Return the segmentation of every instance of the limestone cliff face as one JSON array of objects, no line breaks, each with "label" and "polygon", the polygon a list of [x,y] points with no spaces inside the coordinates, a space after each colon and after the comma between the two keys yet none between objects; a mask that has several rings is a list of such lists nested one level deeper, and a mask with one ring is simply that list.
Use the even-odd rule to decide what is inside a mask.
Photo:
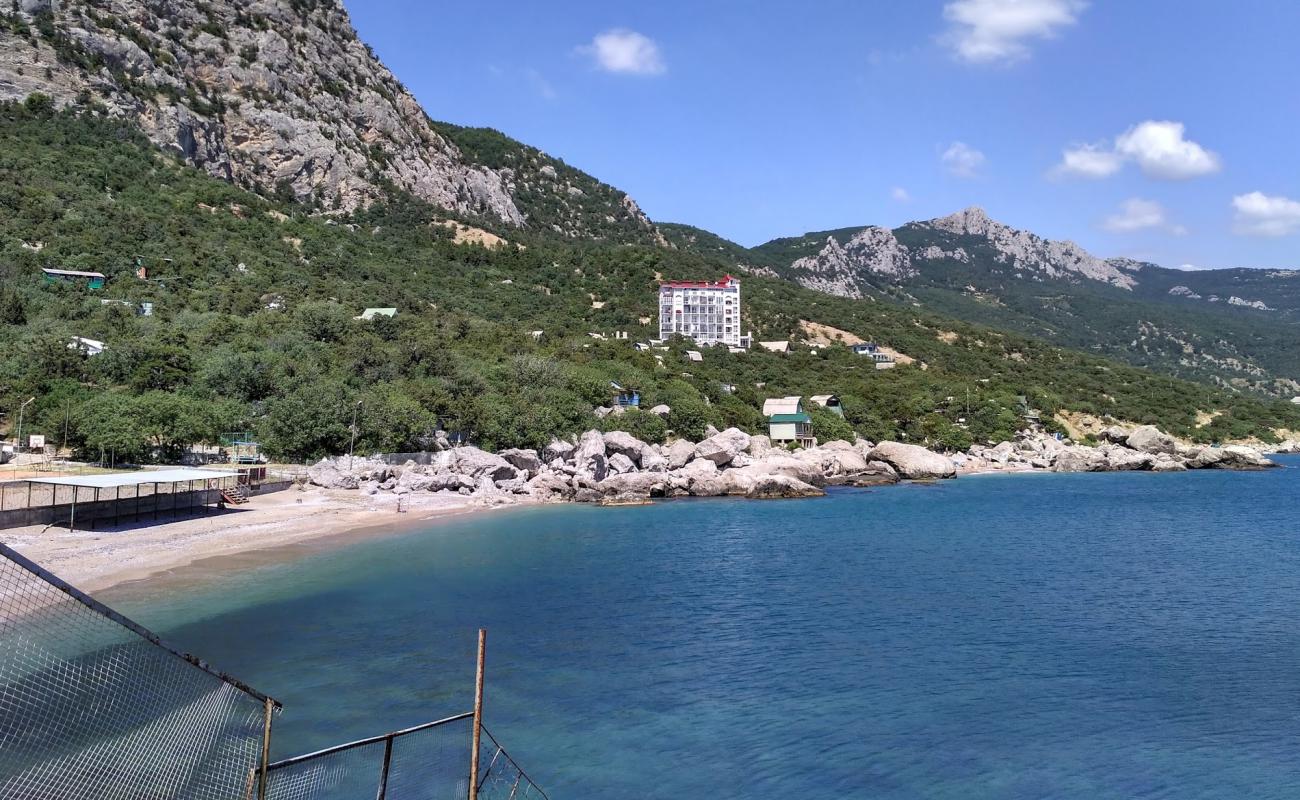
[{"label": "limestone cliff face", "polygon": [[889,282],[903,283],[930,267],[942,267],[943,262],[970,264],[978,258],[990,259],[1001,268],[1037,279],[1093,280],[1130,290],[1142,265],[1125,259],[1098,259],[1072,242],[1048,240],[1026,231],[1018,230],[992,220],[981,208],[973,207],[945,217],[910,224],[896,230],[877,227],[863,228],[842,242],[834,235],[828,237],[819,252],[792,261],[787,273],[803,286],[832,294],[849,297],[862,297],[862,279],[883,278]]},{"label": "limestone cliff face", "polygon": [[[592,188],[582,181],[556,180],[555,161],[536,151],[523,152],[509,165],[486,165],[467,155],[448,132],[430,121],[417,101],[358,38],[339,0],[24,0],[0,13],[0,99],[23,99],[35,91],[50,95],[58,106],[103,107],[107,113],[136,121],[152,140],[214,175],[251,188],[287,192],[326,211],[348,211],[385,196],[386,183],[457,213],[478,215],[516,226],[528,223],[532,214],[522,195],[548,210],[546,227],[561,227],[570,216],[576,224],[596,214],[561,211],[580,207]],[[607,204],[604,216],[654,236],[653,226],[631,199]]]},{"label": "limestone cliff face", "polygon": [[1073,242],[1048,240],[1029,232],[1015,229],[991,219],[982,208],[970,207],[952,215],[916,224],[958,235],[983,238],[996,253],[999,261],[1013,265],[1018,269],[1040,273],[1048,277],[1061,278],[1078,276],[1130,289],[1136,282],[1129,273],[1115,264],[1093,256]]}]

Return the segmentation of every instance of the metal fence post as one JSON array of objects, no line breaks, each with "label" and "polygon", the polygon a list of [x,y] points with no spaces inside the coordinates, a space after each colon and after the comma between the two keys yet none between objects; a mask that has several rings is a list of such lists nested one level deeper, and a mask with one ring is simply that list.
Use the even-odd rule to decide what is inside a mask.
[{"label": "metal fence post", "polygon": [[385,739],[385,747],[377,796],[376,800],[385,800],[386,790],[390,768],[394,736],[390,733]]},{"label": "metal fence post", "polygon": [[476,674],[474,712],[472,734],[471,771],[468,796],[470,800],[477,800],[478,792],[479,755],[482,726],[482,713],[484,686],[486,630],[481,628],[478,633],[478,640]]},{"label": "metal fence post", "polygon": [[258,800],[265,800],[267,793],[269,754],[273,715],[275,706],[273,700],[268,697],[265,701],[264,729],[260,765],[260,776],[258,784]]}]

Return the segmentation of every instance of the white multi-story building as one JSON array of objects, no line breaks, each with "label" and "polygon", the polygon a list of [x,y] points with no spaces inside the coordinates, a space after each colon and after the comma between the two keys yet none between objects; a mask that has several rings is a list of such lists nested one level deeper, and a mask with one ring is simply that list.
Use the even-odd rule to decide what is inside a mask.
[{"label": "white multi-story building", "polygon": [[659,338],[665,340],[677,333],[702,345],[725,344],[732,347],[746,347],[750,338],[741,336],[740,301],[740,282],[729,275],[717,282],[697,282],[673,281],[661,283],[659,294]]}]

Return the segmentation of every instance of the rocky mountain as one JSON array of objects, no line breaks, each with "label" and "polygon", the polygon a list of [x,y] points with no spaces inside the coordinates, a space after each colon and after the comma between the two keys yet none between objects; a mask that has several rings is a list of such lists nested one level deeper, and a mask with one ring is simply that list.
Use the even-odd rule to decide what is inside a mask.
[{"label": "rocky mountain", "polygon": [[793,248],[808,249],[810,239],[820,240],[821,249],[790,261],[785,271],[795,280],[808,288],[848,297],[861,297],[863,278],[904,282],[921,274],[923,268],[941,266],[946,262],[968,265],[981,256],[992,270],[1033,279],[1093,280],[1130,290],[1137,282],[1133,274],[1140,265],[1124,259],[1105,260],[1093,256],[1073,242],[1049,240],[992,220],[982,208],[971,207],[946,217],[911,223],[896,231],[874,226],[853,230],[847,237],[841,232],[808,235],[795,240],[778,240],[758,249],[775,253]]},{"label": "rocky mountain", "polygon": [[484,219],[509,227],[529,226],[574,237],[661,242],[657,231],[631,198],[546,155],[496,133],[433,123],[408,91],[357,36],[339,0],[18,0],[0,15],[0,100],[21,100],[36,92],[51,97],[56,107],[79,106],[133,121],[157,144],[181,154],[188,163],[238,185],[306,202],[323,211],[351,212],[399,189],[458,215]]},{"label": "rocky mountain", "polygon": [[876,226],[846,228],[777,239],[748,250],[698,230],[678,241],[678,246],[725,260],[750,274],[776,275],[828,295],[896,303],[1036,336],[1063,346],[1098,353],[1147,368],[1232,389],[1291,399],[1300,391],[1300,272],[1284,270],[1218,270],[1187,272],[1125,258],[1100,258],[1069,241],[1053,241],[991,219],[981,208],[969,208],[952,215],[890,229]]}]

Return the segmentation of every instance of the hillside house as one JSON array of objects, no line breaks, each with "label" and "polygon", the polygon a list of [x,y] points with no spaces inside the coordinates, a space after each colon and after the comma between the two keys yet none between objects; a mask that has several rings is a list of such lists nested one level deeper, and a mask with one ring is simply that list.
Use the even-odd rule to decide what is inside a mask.
[{"label": "hillside house", "polygon": [[781,398],[771,398],[766,400],[763,407],[763,413],[769,420],[769,437],[773,444],[795,443],[800,446],[808,447],[815,445],[816,441],[813,435],[811,418],[803,408],[801,396],[788,396]]},{"label": "hillside house", "polygon": [[45,268],[41,270],[46,282],[52,284],[62,282],[82,284],[89,289],[96,290],[104,288],[106,277],[103,273],[72,270]]},{"label": "hillside house", "polygon": [[853,344],[851,349],[857,355],[871,358],[877,370],[884,369],[889,369],[896,366],[896,359],[892,356],[882,351],[878,345],[874,343]]},{"label": "hillside house", "polygon": [[843,417],[844,413],[840,399],[834,395],[817,395],[810,398],[813,403],[833,413]]},{"label": "hillside house", "polygon": [[640,402],[639,392],[633,389],[626,389],[616,382],[610,380],[610,385],[613,392],[613,404],[618,407],[635,407],[639,408]]},{"label": "hillside house", "polygon": [[106,347],[105,342],[82,337],[73,336],[68,345],[69,349],[78,351],[89,357],[101,354],[105,351]]},{"label": "hillside house", "polygon": [[703,362],[703,355],[698,351],[690,350],[685,351],[685,356],[689,361],[696,362]]},{"label": "hillside house", "polygon": [[359,320],[370,321],[381,316],[390,318],[394,318],[397,312],[397,308],[366,308],[360,315],[353,318]]},{"label": "hillside house", "polygon": [[761,348],[771,352],[785,353],[789,352],[790,341],[760,341],[758,343]]}]

